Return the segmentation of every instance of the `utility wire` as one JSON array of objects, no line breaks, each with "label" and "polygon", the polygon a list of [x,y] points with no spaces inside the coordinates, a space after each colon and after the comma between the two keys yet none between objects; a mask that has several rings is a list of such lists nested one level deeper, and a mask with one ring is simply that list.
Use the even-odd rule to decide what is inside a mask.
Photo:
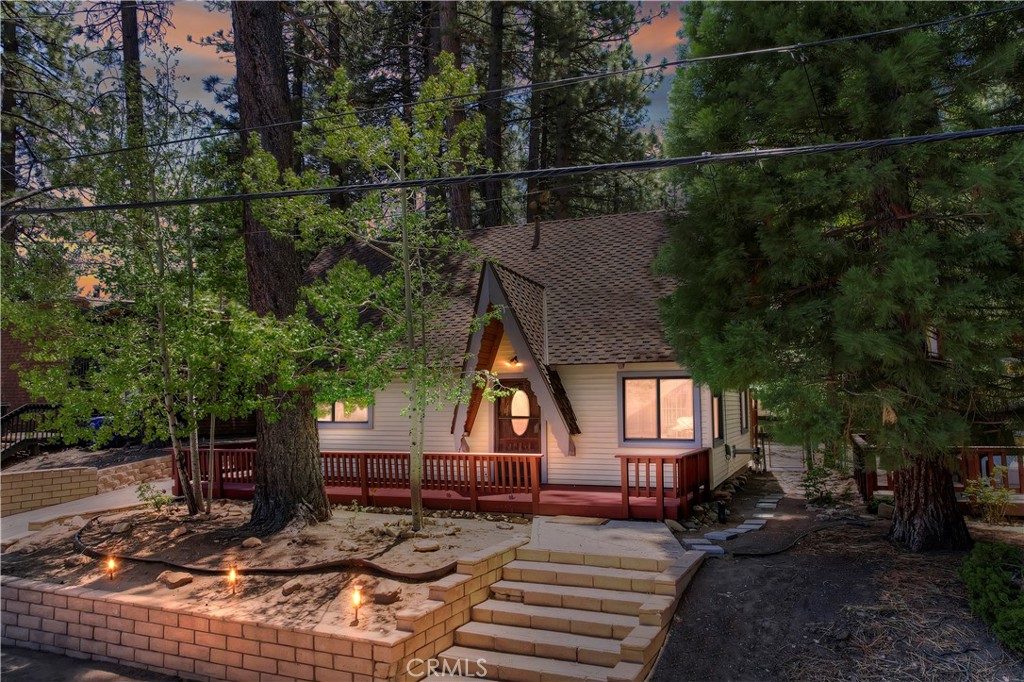
[{"label": "utility wire", "polygon": [[698,156],[690,156],[594,164],[578,166],[512,171],[345,185],[341,186],[262,192],[101,205],[19,209],[5,212],[5,217],[141,209],[195,205],[206,205],[242,201],[290,198],[304,196],[327,196],[340,193],[359,193],[406,188],[439,187],[465,183],[573,176],[616,171],[644,171],[675,167],[708,165],[881,148],[1008,135],[1024,133],[1024,124],[981,129],[856,141],[719,153],[705,152]]},{"label": "utility wire", "polygon": [[[143,150],[222,137],[229,135],[332,119],[350,115],[362,115],[431,104],[465,100],[471,97],[481,100],[494,95],[502,95],[524,91],[541,91],[624,75],[693,64],[768,54],[794,53],[807,49],[884,36],[918,29],[951,24],[1001,13],[1023,10],[1024,5],[1020,4],[1014,6],[993,8],[967,15],[957,16],[852,35],[794,44],[697,57],[689,57],[614,71],[588,74],[483,91],[474,95],[451,95],[414,102],[396,102],[339,114],[329,114],[238,129],[228,129],[187,137],[104,151],[88,152],[32,161],[17,162],[14,167],[37,164],[41,165]],[[341,129],[356,128],[360,125],[350,125]]]}]

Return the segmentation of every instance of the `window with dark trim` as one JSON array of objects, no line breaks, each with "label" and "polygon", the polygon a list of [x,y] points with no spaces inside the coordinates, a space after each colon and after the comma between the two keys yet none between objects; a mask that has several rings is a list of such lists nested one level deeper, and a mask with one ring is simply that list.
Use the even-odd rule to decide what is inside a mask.
[{"label": "window with dark trim", "polygon": [[712,395],[712,431],[714,444],[718,444],[724,441],[724,403],[722,393],[719,392]]},{"label": "window with dark trim", "polygon": [[694,400],[694,384],[690,377],[646,377],[623,377],[622,382],[622,436],[624,441],[692,441],[696,439]]},{"label": "window with dark trim", "polygon": [[319,405],[317,418],[319,424],[332,424],[342,426],[367,427],[371,425],[371,406],[347,405],[340,400],[333,403]]},{"label": "window with dark trim", "polygon": [[740,429],[741,433],[746,433],[749,431],[750,423],[750,408],[749,391],[745,390],[739,393],[739,403]]}]

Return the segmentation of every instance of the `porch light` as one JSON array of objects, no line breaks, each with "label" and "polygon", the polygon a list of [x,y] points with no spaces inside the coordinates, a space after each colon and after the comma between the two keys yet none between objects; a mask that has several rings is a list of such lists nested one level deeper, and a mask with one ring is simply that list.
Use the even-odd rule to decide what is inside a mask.
[{"label": "porch light", "polygon": [[234,594],[236,593],[237,578],[237,569],[235,564],[232,564],[229,570],[228,576],[228,580],[231,587],[231,593]]},{"label": "porch light", "polygon": [[107,569],[108,575],[110,580],[113,580],[116,567],[116,563],[114,557],[108,557],[107,564]]},{"label": "porch light", "polygon": [[505,364],[509,367],[513,367],[514,368],[523,366],[519,360],[517,355],[513,355],[509,360],[507,360]]},{"label": "porch light", "polygon": [[352,598],[355,614],[353,624],[358,624],[358,614],[362,599],[361,594],[361,584],[356,584],[353,589]]}]

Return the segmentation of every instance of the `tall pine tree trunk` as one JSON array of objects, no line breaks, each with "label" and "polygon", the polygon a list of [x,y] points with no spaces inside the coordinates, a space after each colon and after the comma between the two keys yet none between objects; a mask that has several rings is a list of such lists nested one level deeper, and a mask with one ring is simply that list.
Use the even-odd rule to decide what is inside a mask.
[{"label": "tall pine tree trunk", "polygon": [[[2,114],[0,121],[2,128],[0,132],[0,198],[7,200],[13,197],[17,189],[16,162],[16,142],[17,126],[13,117],[9,115],[13,113],[16,106],[15,87],[16,73],[14,69],[9,68],[2,71]],[[17,59],[19,49],[16,22],[12,19],[2,23],[2,47],[5,58],[12,61]],[[11,219],[4,221],[2,237],[5,242],[13,244],[17,234],[17,220]]]},{"label": "tall pine tree trunk", "polygon": [[916,552],[935,550],[967,550],[973,544],[963,517],[959,509],[954,491],[952,474],[939,460],[925,456],[907,456],[910,464],[896,474],[894,484],[894,515],[888,538],[892,541]]},{"label": "tall pine tree trunk", "polygon": [[[503,59],[505,6],[503,0],[490,0],[490,37],[488,47],[488,59],[487,94],[485,100],[485,126],[484,157],[490,161],[494,171],[501,171],[503,163],[502,124],[502,97],[496,91],[502,88],[504,63]],[[482,191],[484,203],[483,222],[484,226],[493,226],[502,223],[502,183],[496,180],[483,182]]]},{"label": "tall pine tree trunk", "polygon": [[[271,422],[263,411],[257,413],[257,442],[255,460],[255,491],[250,526],[254,532],[264,534],[277,531],[296,518],[312,523],[329,519],[330,510],[323,483],[313,397],[308,391],[294,391],[273,396],[279,405],[279,419]],[[281,8],[275,2],[236,2],[231,5],[237,65],[237,82],[240,123],[244,129],[272,125],[289,120],[289,95],[284,54]],[[250,306],[258,315],[272,315],[282,320],[296,311],[302,270],[294,235],[275,235],[253,215],[247,203],[243,209],[243,227]],[[286,125],[274,125],[250,134],[246,145],[262,144],[275,158],[281,171],[293,167],[293,129]]]},{"label": "tall pine tree trunk", "polygon": [[[450,53],[454,56],[454,63],[456,68],[462,69],[462,41],[457,19],[457,9],[455,0],[442,0],[439,4],[440,44],[442,51]],[[470,189],[468,183],[460,183],[449,187],[447,191],[448,195],[449,213],[454,226],[462,234],[467,234],[471,227],[471,212]],[[450,143],[459,125],[465,121],[465,112],[462,106],[454,106],[446,120],[446,134]],[[464,171],[463,163],[455,163],[453,170],[454,175],[462,175]],[[465,148],[459,152],[462,158],[466,157]]]},{"label": "tall pine tree trunk", "polygon": [[[527,170],[535,170],[541,167],[544,113],[543,108],[543,93],[533,87],[530,98],[530,113],[527,155]],[[542,80],[543,20],[539,3],[531,5],[533,36],[530,79],[533,84]],[[540,189],[540,180],[530,178],[527,182],[526,209],[526,221],[531,222],[540,217],[542,212],[542,203]]]}]

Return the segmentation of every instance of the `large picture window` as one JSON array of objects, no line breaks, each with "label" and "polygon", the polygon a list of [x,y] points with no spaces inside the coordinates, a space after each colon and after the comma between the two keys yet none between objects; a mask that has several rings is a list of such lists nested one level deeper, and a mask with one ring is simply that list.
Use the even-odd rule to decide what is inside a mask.
[{"label": "large picture window", "polygon": [[694,388],[692,379],[683,377],[628,377],[622,379],[623,440],[630,441],[662,440],[683,441],[696,441],[694,398]]},{"label": "large picture window", "polygon": [[318,409],[318,422],[322,425],[330,424],[343,425],[368,428],[371,423],[371,410],[369,406],[349,405],[340,401],[320,405]]}]

